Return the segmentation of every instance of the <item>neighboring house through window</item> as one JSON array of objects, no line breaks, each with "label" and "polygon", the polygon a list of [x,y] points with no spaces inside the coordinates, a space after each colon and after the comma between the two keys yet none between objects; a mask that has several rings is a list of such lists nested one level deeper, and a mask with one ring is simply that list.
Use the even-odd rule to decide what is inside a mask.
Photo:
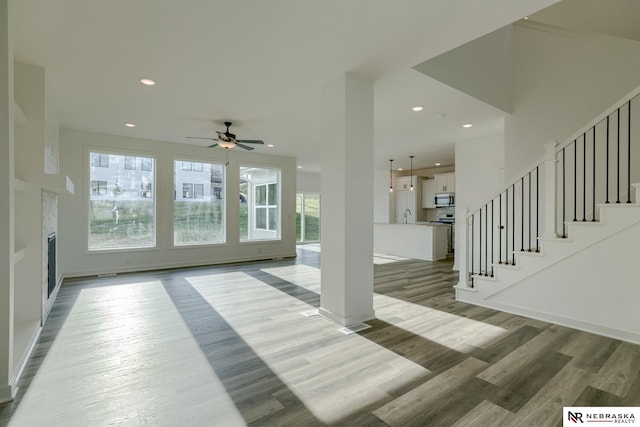
[{"label": "neighboring house through window", "polygon": [[91,183],[91,195],[95,195],[102,196],[107,195],[107,181],[92,180]]}]

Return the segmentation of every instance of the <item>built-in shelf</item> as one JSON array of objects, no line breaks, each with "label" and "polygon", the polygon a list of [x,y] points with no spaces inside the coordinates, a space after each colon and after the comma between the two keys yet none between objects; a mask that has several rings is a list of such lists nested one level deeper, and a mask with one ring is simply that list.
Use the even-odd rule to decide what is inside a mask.
[{"label": "built-in shelf", "polygon": [[24,191],[28,188],[27,187],[28,184],[24,181],[18,178],[14,178],[14,191]]},{"label": "built-in shelf", "polygon": [[25,248],[20,248],[15,250],[14,253],[14,264],[16,264],[22,260],[24,259],[27,250],[26,246]]},{"label": "built-in shelf", "polygon": [[21,107],[17,104],[15,100],[13,101],[14,119],[14,125],[22,127],[27,127],[28,125],[28,121],[27,117]]}]

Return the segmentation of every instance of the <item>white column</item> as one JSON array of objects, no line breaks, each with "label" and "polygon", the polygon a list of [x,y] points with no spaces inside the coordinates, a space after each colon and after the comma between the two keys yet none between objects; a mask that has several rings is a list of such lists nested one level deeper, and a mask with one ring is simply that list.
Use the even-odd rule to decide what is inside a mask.
[{"label": "white column", "polygon": [[321,274],[321,303],[320,314],[343,326],[374,319],[373,299],[373,86],[371,82],[347,73],[325,84],[322,93],[322,163],[321,186],[322,214],[321,219],[322,241]]},{"label": "white column", "polygon": [[557,211],[556,207],[557,195],[556,148],[557,143],[553,141],[544,144],[545,150],[545,156],[544,165],[545,173],[544,177],[545,181],[544,188],[544,232],[542,235],[543,238],[554,238],[558,237],[556,230]]},{"label": "white column", "polygon": [[9,0],[0,0],[0,156],[0,219],[0,403],[11,400],[15,393],[13,382],[13,350],[14,314],[14,154],[13,127],[13,53],[11,31],[9,17]]}]

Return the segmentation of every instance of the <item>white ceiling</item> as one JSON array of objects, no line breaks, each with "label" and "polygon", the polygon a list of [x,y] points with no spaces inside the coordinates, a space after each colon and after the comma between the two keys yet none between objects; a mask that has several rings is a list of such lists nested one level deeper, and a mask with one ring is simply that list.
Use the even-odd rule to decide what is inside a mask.
[{"label": "white ceiling", "polygon": [[[389,157],[399,160],[415,155],[414,168],[432,166],[434,162],[453,164],[453,142],[500,131],[504,113],[412,70],[411,67],[499,28],[551,4],[557,0],[349,0],[258,0],[22,0],[11,3],[16,61],[44,66],[58,104],[61,123],[64,127],[159,140],[205,145],[207,141],[186,140],[184,136],[212,136],[214,129],[222,130],[225,119],[234,122],[232,130],[241,139],[262,139],[276,148],[258,147],[260,151],[297,157],[304,170],[320,171],[320,92],[323,84],[341,73],[352,71],[375,81],[375,157],[377,165],[387,166]],[[144,75],[158,80],[155,87],[144,87],[137,80]],[[416,114],[409,109],[414,105],[424,105],[425,111]],[[471,130],[460,127],[465,122],[475,123]],[[135,129],[124,128],[124,122],[135,122]]]}]

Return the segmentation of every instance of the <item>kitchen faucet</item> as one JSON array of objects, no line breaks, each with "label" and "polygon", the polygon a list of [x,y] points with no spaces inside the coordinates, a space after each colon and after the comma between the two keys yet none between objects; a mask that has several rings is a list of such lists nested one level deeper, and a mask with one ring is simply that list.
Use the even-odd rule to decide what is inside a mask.
[{"label": "kitchen faucet", "polygon": [[404,220],[404,224],[407,224],[408,219],[408,215],[411,215],[411,212],[409,208],[405,209],[403,216]]}]

